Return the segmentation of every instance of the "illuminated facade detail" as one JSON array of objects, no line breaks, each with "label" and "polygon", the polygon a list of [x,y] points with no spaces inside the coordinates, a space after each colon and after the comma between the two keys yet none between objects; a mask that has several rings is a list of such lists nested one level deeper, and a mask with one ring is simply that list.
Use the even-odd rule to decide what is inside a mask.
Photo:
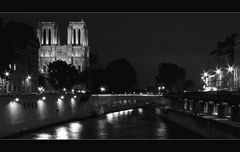
[{"label": "illuminated facade detail", "polygon": [[206,68],[205,69],[208,73],[207,77],[203,76],[202,79],[205,83],[206,88],[208,89],[204,89],[210,91],[218,90],[229,90],[231,91],[240,89],[240,35],[238,34],[234,34],[229,37],[227,37],[225,41],[221,42],[218,43],[217,47],[218,48],[213,51],[210,52],[208,58],[208,64]]},{"label": "illuminated facade detail", "polygon": [[39,55],[39,61],[38,59],[39,67],[39,72],[42,73],[47,73],[47,68],[49,63],[57,60],[61,60],[67,62],[67,64],[71,64],[75,66],[77,70],[81,71],[85,70],[85,68],[89,66],[89,58],[88,35],[88,31],[87,31],[85,22],[83,20],[80,22],[70,22],[67,29],[67,45],[61,45],[60,42],[60,33],[58,27],[58,25],[54,22],[40,22],[38,23],[37,34],[40,44]]}]

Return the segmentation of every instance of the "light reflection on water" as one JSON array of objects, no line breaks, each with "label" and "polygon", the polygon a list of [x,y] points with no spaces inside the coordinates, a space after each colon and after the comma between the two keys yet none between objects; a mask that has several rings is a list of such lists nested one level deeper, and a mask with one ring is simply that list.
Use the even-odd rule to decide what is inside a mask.
[{"label": "light reflection on water", "polygon": [[[153,108],[146,107],[148,108],[144,108],[132,109],[116,112],[111,113],[95,118],[87,119],[80,121],[72,122],[52,127],[40,130],[41,131],[31,133],[18,138],[19,139],[169,139],[169,127],[168,123],[164,121],[156,114],[158,112]],[[176,134],[176,128],[171,129],[171,134]],[[179,137],[180,135],[176,135]]]},{"label": "light reflection on water", "polygon": [[67,131],[67,127],[60,127],[56,129],[56,131],[55,138],[58,139],[69,139],[69,132]]},{"label": "light reflection on water", "polygon": [[51,135],[49,134],[44,133],[40,134],[37,134],[37,137],[34,139],[44,140],[44,139],[48,140],[51,139]]}]

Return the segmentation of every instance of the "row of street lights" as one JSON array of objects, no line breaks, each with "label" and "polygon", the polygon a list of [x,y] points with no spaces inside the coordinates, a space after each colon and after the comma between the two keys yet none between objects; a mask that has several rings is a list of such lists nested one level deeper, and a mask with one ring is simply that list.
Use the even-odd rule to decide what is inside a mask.
[{"label": "row of street lights", "polygon": [[[215,76],[219,75],[219,81],[222,81],[222,76],[224,71],[220,68],[216,67],[215,74],[212,75],[205,71],[203,72],[202,77],[203,82],[204,80],[205,85],[203,86],[208,87],[209,87],[209,78],[212,77],[217,77]],[[227,70],[227,74],[231,73],[229,74],[231,74],[235,71],[234,66],[229,66],[229,64],[227,68],[224,68]],[[230,82],[230,78],[228,74],[229,80],[228,78],[229,87],[229,91],[231,87]],[[233,76],[233,80],[234,82],[234,78]],[[210,69],[209,71],[211,71]]]},{"label": "row of street lights", "polygon": [[[29,75],[27,75],[25,79],[26,81],[26,83],[29,83],[29,81],[33,78]],[[7,71],[3,74],[8,78],[10,77],[10,72]],[[6,82],[7,84],[6,84],[7,86],[7,94],[8,92],[8,85],[9,83],[6,81],[8,81],[10,80],[5,80]],[[3,84],[4,86],[5,84],[5,83]],[[31,85],[32,84],[30,84],[30,85]],[[26,84],[26,85],[27,85],[27,84]]]}]

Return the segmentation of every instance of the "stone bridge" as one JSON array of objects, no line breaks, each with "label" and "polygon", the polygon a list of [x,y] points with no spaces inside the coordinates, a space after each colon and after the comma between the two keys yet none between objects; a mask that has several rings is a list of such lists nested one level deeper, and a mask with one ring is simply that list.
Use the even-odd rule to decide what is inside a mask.
[{"label": "stone bridge", "polygon": [[169,101],[168,103],[167,100],[163,100],[163,98],[161,95],[157,94],[93,94],[88,101],[91,103],[93,108],[97,114],[98,115],[110,112],[115,111],[132,108],[142,106],[151,103],[156,103],[162,105],[169,105]]}]

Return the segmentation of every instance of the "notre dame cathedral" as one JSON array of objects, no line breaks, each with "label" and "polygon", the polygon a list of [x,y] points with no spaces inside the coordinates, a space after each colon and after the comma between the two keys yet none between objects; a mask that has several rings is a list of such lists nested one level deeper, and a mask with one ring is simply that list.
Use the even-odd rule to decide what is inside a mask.
[{"label": "notre dame cathedral", "polygon": [[47,68],[49,63],[57,60],[61,60],[66,62],[75,66],[77,70],[82,71],[89,65],[89,58],[88,35],[88,31],[87,31],[85,22],[83,20],[80,22],[70,22],[67,29],[67,45],[60,45],[60,30],[59,32],[58,25],[54,22],[39,22],[38,25],[37,32],[37,36],[40,42],[38,66],[39,68],[39,72],[43,74],[47,72]]}]

